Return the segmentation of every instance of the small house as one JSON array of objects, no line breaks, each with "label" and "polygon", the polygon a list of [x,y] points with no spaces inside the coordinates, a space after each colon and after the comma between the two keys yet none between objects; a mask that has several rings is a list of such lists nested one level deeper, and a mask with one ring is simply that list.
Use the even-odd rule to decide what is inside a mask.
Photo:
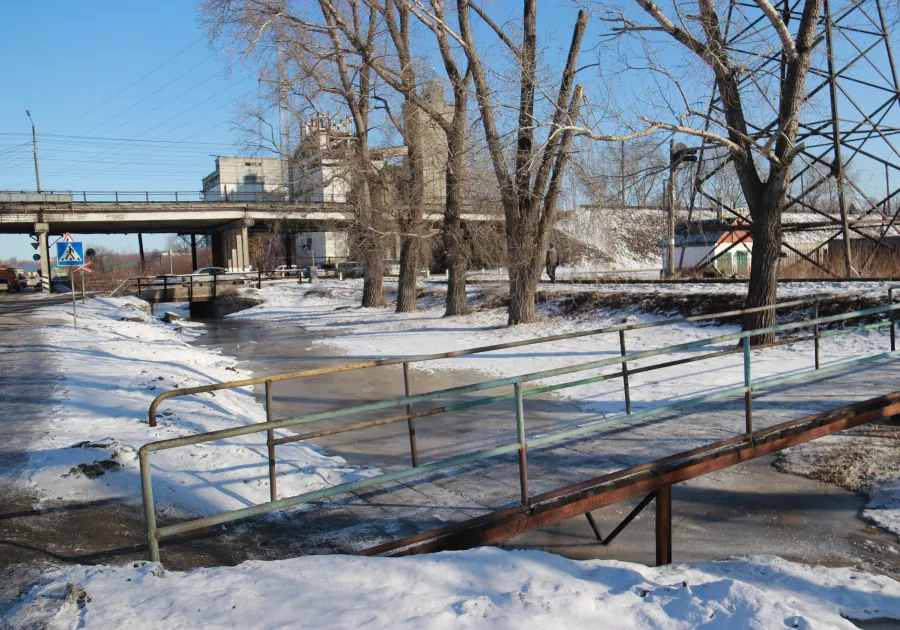
[{"label": "small house", "polygon": [[[714,267],[721,275],[749,275],[753,243],[750,228],[739,219],[713,219],[681,222],[675,226],[675,270]],[[662,239],[658,243],[661,253],[662,267],[664,272],[668,272],[669,257],[667,239]]]}]

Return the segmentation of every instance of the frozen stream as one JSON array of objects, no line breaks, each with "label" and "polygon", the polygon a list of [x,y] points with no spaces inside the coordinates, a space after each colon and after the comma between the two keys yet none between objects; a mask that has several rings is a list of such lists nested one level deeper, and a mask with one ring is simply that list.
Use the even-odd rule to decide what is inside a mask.
[{"label": "frozen stream", "polygon": [[[739,555],[770,554],[800,561],[833,565],[855,565],[874,571],[900,576],[900,555],[896,538],[872,527],[859,516],[865,500],[859,495],[808,479],[779,473],[771,466],[772,458],[764,458],[677,485],[673,491],[674,561],[702,561]],[[318,368],[370,358],[362,355],[344,355],[323,344],[312,344],[312,335],[298,326],[247,320],[209,320],[207,333],[195,343],[221,349],[223,353],[240,359],[242,367],[260,375]],[[274,384],[275,417],[287,417],[403,394],[402,372],[399,365]],[[507,542],[507,547],[541,549],[574,558],[608,558],[652,564],[654,559],[652,505],[608,547],[598,545],[585,518],[578,517]],[[512,434],[514,424],[511,405],[504,403],[457,414],[419,419],[417,426],[420,456],[425,462],[455,454]],[[394,469],[409,465],[409,442],[405,423],[394,424],[315,440],[315,444],[354,463]],[[574,406],[547,395],[529,411],[530,426],[558,426],[585,420],[588,416]],[[469,372],[427,372],[411,370],[411,391],[422,392],[484,380],[480,374]],[[602,531],[607,534],[631,509],[636,501],[605,508],[593,513]],[[352,421],[344,418],[335,425]]]}]

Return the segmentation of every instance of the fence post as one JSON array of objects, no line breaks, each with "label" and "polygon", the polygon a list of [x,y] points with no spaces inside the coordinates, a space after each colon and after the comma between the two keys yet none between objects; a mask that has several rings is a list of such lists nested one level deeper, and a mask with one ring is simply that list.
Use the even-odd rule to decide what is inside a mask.
[{"label": "fence post", "polygon": [[168,277],[165,273],[164,276],[164,288],[163,297],[162,301],[167,301],[168,293]]},{"label": "fence post", "polygon": [[[415,423],[414,417],[408,417],[408,427],[410,446],[412,466],[416,468],[419,464]],[[409,373],[409,362],[403,362],[403,372],[405,393],[406,397],[410,396]],[[412,414],[413,409],[411,404],[407,404],[406,408],[408,416]]]},{"label": "fence post", "polygon": [[87,201],[86,196],[86,191],[83,191],[83,201],[86,205]]},{"label": "fence post", "polygon": [[115,194],[115,201],[118,206],[119,203],[119,198],[118,191],[116,191]]},{"label": "fence post", "polygon": [[149,192],[145,192],[145,202],[149,203]]},{"label": "fence post", "polygon": [[816,370],[820,369],[820,337],[818,320],[819,316],[819,302],[817,298],[813,305],[813,319],[815,320],[814,327],[814,340],[815,368]]},{"label": "fence post", "polygon": [[141,279],[139,276],[137,279],[137,288],[138,298],[140,299],[142,298]]},{"label": "fence post", "polygon": [[213,282],[211,300],[209,301],[213,301],[216,299],[217,291],[217,278],[218,274],[217,273],[213,273]]},{"label": "fence post", "polygon": [[[275,455],[274,431],[270,430],[267,433],[268,461],[270,488],[270,500],[276,502],[277,498]],[[273,381],[265,381],[266,412],[266,422],[269,423],[273,421],[273,402],[272,397]]]},{"label": "fence post", "polygon": [[[896,350],[896,328],[895,311],[889,311],[890,323],[890,347],[892,352]],[[893,297],[893,288],[888,288],[888,300],[890,305],[893,306],[894,302]]]},{"label": "fence post", "polygon": [[176,190],[175,195],[175,202],[178,203],[179,201],[178,194],[179,194]]},{"label": "fence post", "polygon": [[[628,372],[628,366],[627,362],[623,362],[622,365],[623,381],[626,410],[626,414],[632,414],[631,404],[629,379]],[[620,328],[619,333],[620,348],[621,356],[626,356],[625,331]]]},{"label": "fence post", "polygon": [[261,283],[262,281],[262,273],[261,269],[258,269],[258,289],[261,289],[262,287]]},{"label": "fence post", "polygon": [[193,300],[193,274],[192,274],[190,275],[189,276],[189,302],[190,304]]},{"label": "fence post", "polygon": [[520,480],[521,502],[523,509],[527,509],[529,505],[527,458],[527,446],[525,438],[525,425],[524,420],[523,397],[521,383],[515,383],[514,387],[516,406],[516,422],[519,448],[518,452],[519,456]]},{"label": "fence post", "polygon": [[743,340],[744,381],[745,387],[745,413],[746,431],[747,435],[752,437],[753,430],[752,417],[752,392],[751,369],[750,344],[750,338],[748,334]]}]

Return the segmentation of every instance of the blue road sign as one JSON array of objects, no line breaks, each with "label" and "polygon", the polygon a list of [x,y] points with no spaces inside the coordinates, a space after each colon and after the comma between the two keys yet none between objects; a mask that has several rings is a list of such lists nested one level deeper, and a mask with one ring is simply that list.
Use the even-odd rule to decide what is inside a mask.
[{"label": "blue road sign", "polygon": [[79,266],[84,263],[83,243],[79,242],[56,242],[57,254],[57,264],[62,267],[68,267]]}]

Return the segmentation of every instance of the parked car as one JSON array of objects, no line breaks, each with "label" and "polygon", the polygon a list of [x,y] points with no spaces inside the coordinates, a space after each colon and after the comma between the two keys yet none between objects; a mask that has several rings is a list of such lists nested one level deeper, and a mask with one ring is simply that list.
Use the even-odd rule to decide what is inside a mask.
[{"label": "parked car", "polygon": [[6,278],[0,278],[0,292],[10,292],[12,291],[11,287],[10,280]]},{"label": "parked car", "polygon": [[[238,272],[230,272],[223,268],[219,267],[205,267],[194,270],[193,275],[208,276],[215,276],[217,283],[223,281],[232,281],[236,284],[251,279],[250,275]],[[194,278],[193,282],[209,282],[213,279],[207,280],[200,278]]]},{"label": "parked car", "polygon": [[18,273],[18,277],[19,283],[22,289],[24,289],[28,287],[28,276],[24,273]]},{"label": "parked car", "polygon": [[0,268],[0,279],[6,279],[8,286],[7,291],[10,292],[14,291],[19,292],[22,290],[22,286],[20,282],[18,274],[14,269],[7,267],[3,268]]},{"label": "parked car", "polygon": [[279,265],[274,271],[274,276],[283,278],[286,277],[298,277],[301,272],[297,265]]}]

